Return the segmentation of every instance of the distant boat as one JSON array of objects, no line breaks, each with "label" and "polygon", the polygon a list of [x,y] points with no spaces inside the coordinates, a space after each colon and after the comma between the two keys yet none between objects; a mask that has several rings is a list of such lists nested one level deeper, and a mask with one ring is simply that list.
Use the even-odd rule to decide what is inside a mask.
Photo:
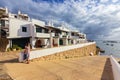
[{"label": "distant boat", "polygon": [[105,50],[100,50],[101,53],[105,53]]}]

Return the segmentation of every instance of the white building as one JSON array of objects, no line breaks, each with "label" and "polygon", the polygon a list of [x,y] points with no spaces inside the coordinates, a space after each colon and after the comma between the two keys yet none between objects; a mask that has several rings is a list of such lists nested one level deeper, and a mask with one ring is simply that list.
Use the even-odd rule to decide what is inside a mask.
[{"label": "white building", "polygon": [[49,47],[53,47],[62,45],[77,44],[83,42],[87,41],[86,40],[86,36],[85,34],[74,31],[72,31],[68,29],[63,26],[59,27],[55,27],[54,28],[53,23],[48,23],[48,25],[46,25],[44,21],[42,21],[35,19],[31,19],[30,21],[30,17],[26,14],[22,14],[19,10],[18,13],[19,14],[13,14],[9,13],[7,8],[0,8],[0,17],[1,29],[1,33],[2,33],[1,37],[7,38],[9,41],[9,46],[7,47],[12,47],[14,44],[19,46],[23,48],[24,48],[25,44],[27,43],[31,43],[32,48],[37,48],[42,47],[46,48]]}]

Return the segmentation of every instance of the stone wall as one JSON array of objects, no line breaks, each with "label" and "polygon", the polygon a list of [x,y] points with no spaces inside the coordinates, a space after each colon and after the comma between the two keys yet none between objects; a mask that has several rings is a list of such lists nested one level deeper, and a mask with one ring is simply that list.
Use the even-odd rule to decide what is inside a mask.
[{"label": "stone wall", "polygon": [[67,51],[56,53],[51,55],[43,56],[42,57],[31,60],[31,61],[38,60],[51,60],[62,59],[75,58],[86,56],[89,56],[91,52],[95,55],[96,55],[96,44],[93,44],[79,48],[73,49]]}]

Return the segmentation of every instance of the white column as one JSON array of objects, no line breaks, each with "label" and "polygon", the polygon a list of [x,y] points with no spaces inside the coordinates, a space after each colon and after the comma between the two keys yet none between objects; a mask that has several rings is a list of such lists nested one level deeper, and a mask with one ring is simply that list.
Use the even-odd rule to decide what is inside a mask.
[{"label": "white column", "polygon": [[68,45],[68,39],[66,37],[66,45]]},{"label": "white column", "polygon": [[50,35],[50,46],[52,49],[53,45],[53,39],[51,30],[49,31]]},{"label": "white column", "polygon": [[9,40],[10,48],[12,48],[12,40],[13,39]]},{"label": "white column", "polygon": [[9,39],[7,47],[8,48],[12,47],[11,46],[10,44],[11,44]]},{"label": "white column", "polygon": [[59,48],[60,43],[59,45],[59,38],[57,38],[57,43]]},{"label": "white column", "polygon": [[32,47],[32,49],[35,49],[35,45],[36,39],[32,37],[31,39],[30,37],[30,43]]},{"label": "white column", "polygon": [[76,42],[75,38],[73,41],[73,44],[77,43]]}]

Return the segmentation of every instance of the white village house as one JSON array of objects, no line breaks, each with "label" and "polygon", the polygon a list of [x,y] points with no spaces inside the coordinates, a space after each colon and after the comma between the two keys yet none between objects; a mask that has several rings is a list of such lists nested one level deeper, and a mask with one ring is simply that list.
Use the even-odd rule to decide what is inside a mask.
[{"label": "white village house", "polygon": [[8,47],[12,47],[14,44],[19,46],[23,48],[26,43],[30,42],[31,45],[33,49],[35,48],[44,47],[44,48],[57,46],[64,45],[69,45],[74,44],[83,43],[87,41],[86,36],[86,34],[81,33],[77,31],[72,31],[68,29],[63,25],[59,27],[54,27],[53,24],[47,23],[49,24],[45,24],[45,23],[46,22],[35,19],[31,19],[27,14],[23,14],[19,11],[18,10],[18,14],[13,14],[9,12],[7,8],[0,8],[0,29],[1,33],[0,37],[5,38],[7,38],[9,40],[9,44]]}]

